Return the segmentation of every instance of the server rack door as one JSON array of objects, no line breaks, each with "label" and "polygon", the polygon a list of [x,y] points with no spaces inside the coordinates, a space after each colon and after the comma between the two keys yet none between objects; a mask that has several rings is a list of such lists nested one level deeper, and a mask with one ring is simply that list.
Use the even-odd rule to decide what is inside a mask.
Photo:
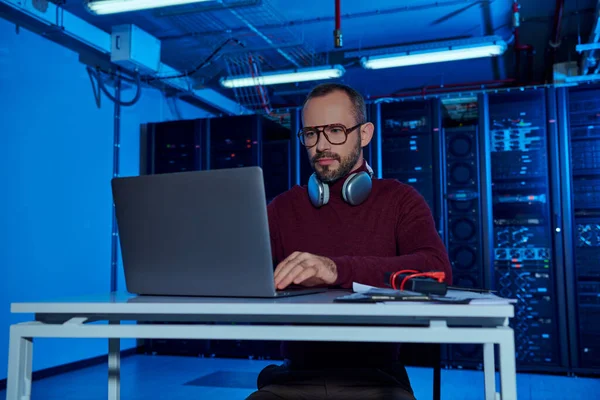
[{"label": "server rack door", "polygon": [[[363,148],[363,154],[365,159],[373,170],[374,172],[374,176],[377,177],[378,175],[377,167],[378,163],[377,159],[378,139],[375,131],[370,142],[367,146]],[[377,108],[375,104],[372,104],[366,107],[366,121],[376,124]]]},{"label": "server rack door", "polygon": [[576,369],[591,370],[597,373],[600,369],[600,86],[588,88],[572,88],[565,97],[568,113],[565,148],[571,151],[564,156],[571,161],[564,164],[572,184],[572,193],[568,194],[571,207],[570,211],[572,227],[569,238],[565,236],[567,252],[567,267],[568,296],[572,301],[570,309],[571,329],[574,344],[572,360]]},{"label": "server rack door", "polygon": [[140,174],[157,174],[201,170],[206,168],[205,145],[207,126],[205,119],[173,121],[146,124],[141,126],[140,151]]},{"label": "server rack door", "polygon": [[306,151],[300,142],[297,135],[301,127],[301,122],[300,118],[301,116],[299,108],[290,109],[290,128],[291,132],[290,147],[290,179],[291,185],[301,185],[302,182],[301,177],[301,152]]},{"label": "server rack door", "polygon": [[234,168],[260,165],[260,147],[261,143],[259,120],[257,115],[251,115],[247,116],[225,117],[211,119],[210,126],[210,169]]},{"label": "server rack door", "polygon": [[[443,182],[443,219],[447,225],[445,237],[453,272],[453,285],[468,288],[486,288],[484,277],[486,265],[483,261],[482,228],[482,218],[480,164],[479,160],[481,151],[480,146],[481,137],[478,118],[479,112],[477,96],[463,96],[455,98],[442,99],[441,106],[443,123],[442,136],[443,169],[440,182]],[[455,367],[482,368],[483,360],[482,346],[473,344],[449,345],[449,362]]]},{"label": "server rack door", "polygon": [[489,94],[489,116],[491,148],[494,249],[494,286],[502,296],[516,298],[515,315],[510,324],[515,330],[516,354],[517,364],[521,369],[559,366],[558,303],[555,292],[556,280],[552,247],[553,245],[549,182],[549,168],[545,104],[545,92],[541,90]]},{"label": "server rack door", "polygon": [[[410,101],[404,102],[380,103],[379,108],[379,123],[376,128],[380,131],[379,137],[381,142],[381,177],[395,179],[412,186],[424,197],[432,211],[436,209],[436,203],[433,166],[434,162],[434,142],[430,101]],[[435,216],[437,221],[439,216]]]},{"label": "server rack door", "polygon": [[554,280],[557,284],[553,287],[555,299],[563,299],[563,301],[556,301],[557,312],[556,317],[557,318],[559,351],[557,363],[561,366],[556,371],[567,371],[569,366],[569,348],[567,318],[567,308],[565,280],[564,225],[563,213],[565,208],[563,204],[564,197],[562,193],[564,181],[564,176],[561,172],[561,149],[559,140],[557,92],[555,88],[546,88],[546,104],[548,139],[549,169],[551,208],[551,233],[553,240],[553,254]]},{"label": "server rack door", "polygon": [[261,125],[262,137],[263,139],[261,149],[262,156],[261,165],[263,172],[267,202],[289,189],[291,185],[290,178],[290,141],[292,137],[290,127],[289,120],[283,121],[275,121],[263,116]]},{"label": "server rack door", "polygon": [[311,175],[313,174],[314,170],[311,163],[309,159],[307,149],[303,145],[299,143],[300,148],[299,149],[299,158],[300,180],[300,185],[307,185],[308,182]]}]

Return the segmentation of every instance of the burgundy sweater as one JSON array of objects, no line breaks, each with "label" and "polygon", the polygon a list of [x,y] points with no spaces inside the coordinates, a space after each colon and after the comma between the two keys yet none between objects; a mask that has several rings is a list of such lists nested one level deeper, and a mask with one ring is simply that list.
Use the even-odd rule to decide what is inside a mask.
[{"label": "burgundy sweater", "polygon": [[[421,271],[440,270],[446,273],[447,283],[451,283],[451,268],[446,249],[436,230],[431,212],[424,198],[412,187],[391,179],[373,179],[372,191],[367,200],[359,206],[352,206],[344,202],[341,194],[344,178],[330,186],[330,198],[328,204],[318,209],[312,206],[308,197],[306,186],[296,186],[275,198],[268,206],[269,224],[275,266],[295,251],[307,252],[331,258],[337,266],[338,278],[332,287],[351,288],[354,282],[385,288],[385,273],[406,269],[412,269]],[[283,356],[294,364],[306,366],[348,366],[372,364],[380,364],[397,359],[398,346],[393,344],[373,343],[289,342],[282,345]],[[359,170],[367,170],[364,164]]]}]

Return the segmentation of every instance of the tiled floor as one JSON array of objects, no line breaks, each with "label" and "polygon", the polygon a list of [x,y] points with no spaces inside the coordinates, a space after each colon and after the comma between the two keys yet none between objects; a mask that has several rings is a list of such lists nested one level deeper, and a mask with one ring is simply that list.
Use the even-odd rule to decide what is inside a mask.
[{"label": "tiled floor", "polygon": [[[233,359],[220,359],[139,355],[122,359],[121,400],[156,400],[160,399],[177,400],[187,400],[214,399],[223,400],[244,399],[254,388],[258,372],[271,362]],[[34,382],[31,400],[107,400],[107,365],[100,365]],[[566,400],[598,398],[600,391],[600,379],[567,377],[563,376],[518,374],[518,400]],[[483,373],[478,371],[452,370],[442,370],[442,400],[481,400],[483,396]],[[428,400],[432,398],[432,373],[430,369],[409,368],[409,375],[418,400]],[[5,399],[5,392],[0,390],[0,399]]]}]

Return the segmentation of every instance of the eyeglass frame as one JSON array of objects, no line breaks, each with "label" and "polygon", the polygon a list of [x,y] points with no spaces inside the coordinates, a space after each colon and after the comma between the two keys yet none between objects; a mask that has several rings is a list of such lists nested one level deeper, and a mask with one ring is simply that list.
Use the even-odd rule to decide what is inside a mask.
[{"label": "eyeglass frame", "polygon": [[[322,133],[328,142],[333,145],[341,145],[345,144],[350,133],[365,124],[364,123],[360,123],[352,127],[348,128],[343,124],[339,123],[333,123],[324,125],[312,126],[303,128],[298,132],[297,136],[301,144],[306,148],[311,148],[316,146],[319,142],[321,133]],[[344,128],[345,138],[342,143],[332,143],[331,141],[325,132],[325,128],[332,126],[338,126]],[[305,129],[314,129],[317,134],[317,139],[314,145],[310,146],[306,146],[306,144],[302,143],[301,135]]]}]

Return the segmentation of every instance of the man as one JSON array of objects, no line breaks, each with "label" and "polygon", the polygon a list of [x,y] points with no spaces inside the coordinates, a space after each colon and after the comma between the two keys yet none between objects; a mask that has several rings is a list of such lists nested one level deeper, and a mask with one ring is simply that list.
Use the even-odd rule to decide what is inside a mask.
[{"label": "man", "polygon": [[[322,84],[313,89],[303,106],[303,128],[299,134],[300,142],[306,147],[314,173],[307,187],[296,186],[274,199],[268,207],[273,256],[277,266],[274,273],[276,288],[281,289],[293,285],[351,288],[353,282],[383,287],[386,273],[406,269],[425,271],[444,271],[450,284],[451,269],[446,250],[436,231],[430,209],[424,199],[412,187],[390,179],[372,179],[372,185],[364,184],[371,170],[363,158],[363,149],[372,140],[374,125],[365,119],[366,110],[363,97],[352,88],[339,84]],[[282,345],[285,362],[282,366],[271,365],[262,371],[258,380],[259,390],[247,399],[296,399],[321,398],[358,399],[414,399],[406,371],[397,361],[398,345],[385,343],[289,342]]]}]

